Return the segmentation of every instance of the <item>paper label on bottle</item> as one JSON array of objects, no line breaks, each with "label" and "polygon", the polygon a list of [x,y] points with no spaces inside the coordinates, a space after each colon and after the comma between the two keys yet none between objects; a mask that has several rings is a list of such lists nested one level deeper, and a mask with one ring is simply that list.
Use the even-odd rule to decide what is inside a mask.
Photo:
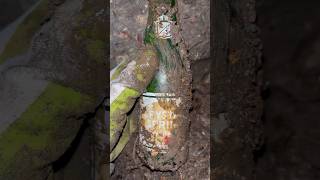
[{"label": "paper label on bottle", "polygon": [[175,97],[173,93],[144,93],[142,98],[141,105],[141,124],[139,136],[140,142],[151,154],[153,157],[160,153],[166,153],[169,147],[170,139],[174,136],[176,125],[177,116],[176,111],[179,106],[181,102],[180,98]]},{"label": "paper label on bottle", "polygon": [[155,31],[157,36],[162,39],[168,39],[172,37],[171,32],[171,27],[172,21],[170,21],[168,16],[164,15],[162,15],[154,22],[155,26]]}]

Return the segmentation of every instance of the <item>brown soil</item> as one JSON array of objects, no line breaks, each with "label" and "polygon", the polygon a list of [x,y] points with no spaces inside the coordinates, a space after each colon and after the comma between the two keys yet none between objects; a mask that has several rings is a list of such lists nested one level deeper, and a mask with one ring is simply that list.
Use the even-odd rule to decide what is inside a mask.
[{"label": "brown soil", "polygon": [[320,157],[319,159],[320,145],[319,131],[320,125],[319,121],[320,113],[320,63],[319,59],[320,37],[320,28],[319,1],[314,1],[302,2],[298,0],[286,0],[282,1],[272,0],[257,0],[257,4],[258,22],[261,29],[261,35],[264,45],[264,67],[265,89],[264,93],[265,101],[265,115],[264,122],[265,142],[264,147],[260,152],[257,169],[257,179],[262,180],[267,180],[271,179],[278,180],[287,179],[298,180],[316,180],[320,179]]}]

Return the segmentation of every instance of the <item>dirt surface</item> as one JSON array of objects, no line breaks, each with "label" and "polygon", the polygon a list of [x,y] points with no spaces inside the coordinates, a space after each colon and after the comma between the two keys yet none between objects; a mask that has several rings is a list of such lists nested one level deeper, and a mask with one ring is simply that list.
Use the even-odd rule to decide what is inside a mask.
[{"label": "dirt surface", "polygon": [[179,11],[180,17],[180,26],[182,30],[182,35],[188,48],[190,53],[189,55],[192,60],[195,60],[207,58],[210,56],[210,22],[210,0],[178,0]]},{"label": "dirt surface", "polygon": [[313,1],[303,2],[296,0],[287,0],[283,1],[269,0],[258,0],[257,8],[258,16],[258,22],[261,29],[261,35],[264,46],[264,67],[265,89],[264,93],[265,103],[265,115],[264,120],[265,142],[264,147],[260,152],[258,164],[258,174],[257,179],[262,180],[267,180],[271,179],[278,180],[286,179],[295,180],[315,180],[320,179],[320,161],[319,157],[320,147],[319,131],[320,125],[319,121],[320,113],[320,63],[319,59],[320,37],[320,18],[319,11],[320,1]]},{"label": "dirt surface", "polygon": [[213,36],[214,40],[213,45],[214,50],[212,66],[212,91],[211,101],[213,124],[212,123],[213,140],[211,143],[211,153],[213,154],[211,167],[213,172],[211,178],[221,180],[227,179],[240,180],[251,180],[255,178],[255,171],[256,155],[262,144],[262,135],[261,122],[263,102],[260,96],[262,81],[261,61],[262,47],[258,34],[260,29],[255,25],[256,18],[255,1],[251,0],[231,1],[219,0],[215,0],[213,6]]}]

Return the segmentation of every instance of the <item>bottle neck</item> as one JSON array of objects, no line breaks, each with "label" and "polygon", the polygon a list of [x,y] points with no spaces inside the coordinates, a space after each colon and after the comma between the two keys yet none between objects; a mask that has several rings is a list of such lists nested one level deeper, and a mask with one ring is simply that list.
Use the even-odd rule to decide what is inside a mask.
[{"label": "bottle neck", "polygon": [[176,46],[171,38],[171,34],[172,26],[174,22],[171,20],[176,20],[175,13],[175,0],[149,0],[149,15],[148,20],[147,27],[145,31],[145,36],[144,40],[145,44],[149,44],[154,46],[157,52],[157,55],[159,59],[159,69],[152,81],[147,88],[147,92],[155,92],[168,93],[173,92],[171,87],[172,85],[171,81],[174,79],[179,78],[179,73],[181,72],[183,65],[181,58]]}]

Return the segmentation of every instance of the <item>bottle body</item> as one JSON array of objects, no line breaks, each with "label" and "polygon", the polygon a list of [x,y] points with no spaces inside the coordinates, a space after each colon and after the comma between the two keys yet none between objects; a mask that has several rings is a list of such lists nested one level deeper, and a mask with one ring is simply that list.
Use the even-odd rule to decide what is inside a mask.
[{"label": "bottle body", "polygon": [[144,93],[140,102],[141,104],[141,109],[139,137],[139,153],[142,160],[152,169],[167,171],[175,171],[186,161],[188,150],[186,143],[187,139],[188,119],[185,120],[180,108],[182,104],[181,98],[176,97],[174,93]]},{"label": "bottle body", "polygon": [[191,77],[189,61],[179,53],[184,49],[179,49],[178,42],[176,35],[179,30],[179,25],[173,21],[177,21],[176,15],[177,9],[175,1],[155,0],[149,0],[149,12],[148,25],[145,32],[144,43],[154,46],[159,62],[159,67],[153,79],[140,99],[140,113],[139,138],[137,149],[138,154],[140,158],[150,169],[164,171],[175,171],[185,163],[188,155],[188,144],[189,126],[190,122],[189,117],[189,111],[191,104]]},{"label": "bottle body", "polygon": [[187,144],[188,136],[189,120],[188,116],[189,110],[188,106],[190,99],[187,92],[189,87],[183,82],[188,82],[185,70],[176,51],[175,51],[167,44],[168,40],[159,40],[156,45],[157,49],[162,53],[162,60],[160,59],[159,69],[155,76],[140,99],[140,120],[138,154],[143,162],[152,169],[164,171],[175,171],[187,160],[188,148]]}]

